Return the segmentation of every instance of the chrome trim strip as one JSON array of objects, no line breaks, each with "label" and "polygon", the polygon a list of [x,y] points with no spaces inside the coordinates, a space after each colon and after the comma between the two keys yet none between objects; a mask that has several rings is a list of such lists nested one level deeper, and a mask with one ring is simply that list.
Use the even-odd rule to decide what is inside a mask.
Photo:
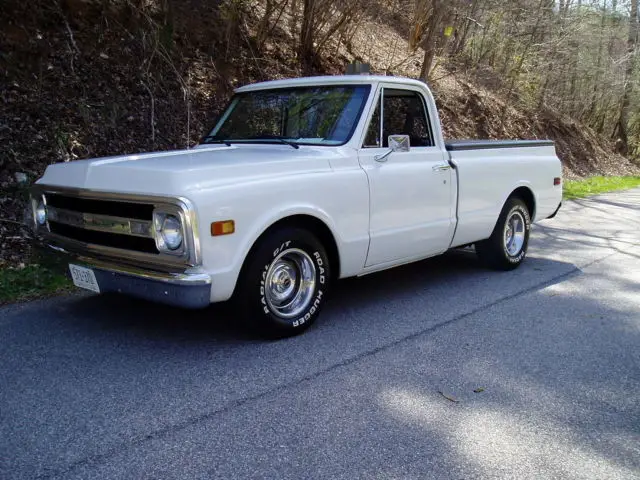
[{"label": "chrome trim strip", "polygon": [[72,258],[72,260],[87,266],[111,272],[133,276],[155,281],[159,281],[179,285],[207,285],[211,284],[211,278],[208,274],[204,273],[170,272],[163,272],[144,270],[135,267],[103,261],[75,254],[62,248],[52,245],[44,243],[43,245],[51,248],[58,253]]},{"label": "chrome trim strip", "polygon": [[45,235],[41,235],[38,240],[50,247],[60,249],[68,253],[78,255],[88,255],[92,258],[103,258],[130,263],[141,266],[145,266],[166,271],[175,271],[177,268],[181,270],[190,265],[185,264],[184,260],[178,257],[164,256],[160,254],[155,254],[122,249],[100,245],[86,243],[51,233]]},{"label": "chrome trim strip", "polygon": [[195,207],[191,201],[184,197],[172,197],[156,195],[120,193],[116,192],[55,186],[37,183],[31,187],[31,196],[36,198],[46,192],[60,194],[80,198],[113,201],[120,201],[132,203],[150,204],[160,209],[164,206],[178,207],[182,210],[183,226],[188,249],[187,254],[181,257],[167,254],[152,254],[85,243],[52,234],[49,230],[48,226],[40,227],[36,225],[35,234],[53,241],[60,246],[80,254],[87,253],[92,255],[105,256],[118,260],[122,260],[152,266],[164,270],[174,269],[180,266],[199,266],[202,262],[201,256],[199,232]]},{"label": "chrome trim strip", "polygon": [[[121,217],[81,212],[53,207],[47,206],[47,220],[88,230],[154,239],[151,221],[132,219]],[[137,225],[137,229],[131,227]],[[143,233],[136,233],[134,230]]]},{"label": "chrome trim strip", "polygon": [[450,140],[445,142],[445,148],[449,151],[488,149],[518,148],[533,147],[554,146],[555,142],[551,140]]}]

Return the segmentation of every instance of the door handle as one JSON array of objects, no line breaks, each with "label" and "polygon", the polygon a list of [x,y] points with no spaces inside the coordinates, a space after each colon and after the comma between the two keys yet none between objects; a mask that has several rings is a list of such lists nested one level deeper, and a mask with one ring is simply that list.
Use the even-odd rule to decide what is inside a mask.
[{"label": "door handle", "polygon": [[445,171],[450,169],[451,168],[449,164],[440,164],[432,167],[432,170],[436,172],[441,171]]}]

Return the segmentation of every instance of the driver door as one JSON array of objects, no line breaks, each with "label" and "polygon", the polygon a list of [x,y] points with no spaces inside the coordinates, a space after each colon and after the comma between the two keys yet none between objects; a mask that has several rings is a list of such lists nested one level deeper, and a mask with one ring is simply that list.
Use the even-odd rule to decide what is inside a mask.
[{"label": "driver door", "polygon": [[[448,249],[455,224],[453,190],[451,186],[452,173],[444,151],[435,145],[426,104],[419,90],[390,84],[381,86],[376,107],[371,116],[366,134],[359,152],[359,163],[368,176],[370,191],[370,245],[365,267],[383,266],[442,253]],[[389,150],[388,139],[389,135],[409,135],[410,151],[395,151],[381,159]]]}]

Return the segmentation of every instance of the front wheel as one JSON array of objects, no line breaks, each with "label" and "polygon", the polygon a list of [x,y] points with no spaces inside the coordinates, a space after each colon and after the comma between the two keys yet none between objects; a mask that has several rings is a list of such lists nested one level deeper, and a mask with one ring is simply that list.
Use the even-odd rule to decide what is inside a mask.
[{"label": "front wheel", "polygon": [[302,333],[314,323],[326,301],[331,277],[329,258],[321,242],[309,231],[293,227],[288,227],[268,233],[251,253],[241,273],[236,294],[236,305],[244,320],[262,335],[274,338],[286,337]]},{"label": "front wheel", "polygon": [[505,204],[491,236],[487,239],[476,243],[475,248],[477,254],[482,262],[492,268],[500,270],[511,270],[519,266],[525,258],[528,246],[531,223],[530,213],[525,203],[520,198],[510,198]]}]

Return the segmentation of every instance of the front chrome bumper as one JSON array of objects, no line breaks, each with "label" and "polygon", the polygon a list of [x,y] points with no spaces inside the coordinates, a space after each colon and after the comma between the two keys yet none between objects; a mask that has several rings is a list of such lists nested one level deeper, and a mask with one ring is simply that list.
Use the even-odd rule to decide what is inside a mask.
[{"label": "front chrome bumper", "polygon": [[[208,274],[192,272],[163,272],[104,261],[72,253],[60,247],[45,243],[38,243],[36,247],[47,254],[55,254],[58,260],[67,264],[71,263],[91,269],[94,273],[101,293],[115,292],[151,301],[184,308],[194,309],[207,307],[211,302],[211,279]],[[64,274],[69,277],[68,265]]]}]

